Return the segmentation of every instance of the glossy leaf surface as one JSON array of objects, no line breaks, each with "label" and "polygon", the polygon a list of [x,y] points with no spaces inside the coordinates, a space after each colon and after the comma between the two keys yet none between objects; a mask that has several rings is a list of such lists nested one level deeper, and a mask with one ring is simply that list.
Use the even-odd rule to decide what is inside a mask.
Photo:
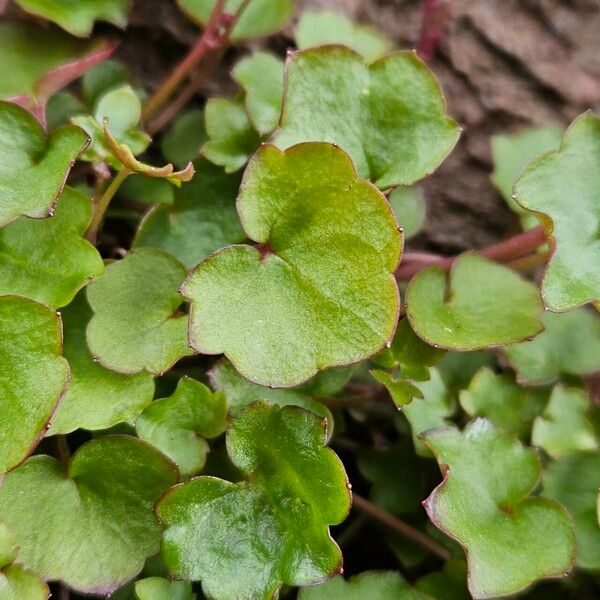
[{"label": "glossy leaf surface", "polygon": [[391,337],[396,323],[399,300],[393,272],[400,254],[401,240],[394,218],[383,196],[367,182],[357,179],[347,155],[331,144],[301,144],[284,153],[271,146],[263,145],[246,172],[237,205],[243,227],[248,237],[265,250],[249,246],[231,246],[212,255],[192,272],[182,287],[182,292],[192,303],[190,318],[190,342],[198,351],[208,354],[224,353],[245,378],[264,385],[289,386],[305,381],[320,369],[356,362],[378,351]]}]

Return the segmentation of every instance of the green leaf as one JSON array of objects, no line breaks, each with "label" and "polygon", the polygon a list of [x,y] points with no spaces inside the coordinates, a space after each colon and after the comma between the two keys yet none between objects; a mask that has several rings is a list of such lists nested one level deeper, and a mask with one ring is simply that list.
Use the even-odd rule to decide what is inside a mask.
[{"label": "green leaf", "polygon": [[53,217],[40,220],[21,218],[0,230],[0,294],[12,294],[25,296],[54,307],[60,307],[69,304],[79,289],[105,269],[99,253],[83,236],[89,224],[92,213],[92,206],[89,198],[74,189],[65,187]]},{"label": "green leaf", "polygon": [[214,438],[224,432],[226,425],[227,406],[224,394],[219,392],[213,393],[207,387],[193,379],[184,376],[179,382],[176,391],[169,397],[154,401],[145,409],[136,422],[136,429],[139,437],[159,449],[177,465],[182,476],[189,476],[201,471],[204,466],[209,448],[204,438]]},{"label": "green leaf", "polygon": [[538,225],[537,219],[530,213],[521,207],[513,198],[513,191],[514,185],[523,169],[531,160],[544,153],[558,149],[562,136],[562,132],[557,126],[545,126],[526,129],[517,133],[491,136],[491,150],[494,168],[491,178],[492,182],[500,192],[510,209],[518,214],[525,229]]},{"label": "green leaf", "polygon": [[249,408],[235,420],[227,435],[228,453],[234,465],[248,474],[248,480],[236,484],[213,477],[200,477],[174,488],[162,497],[155,511],[165,528],[162,550],[163,559],[175,577],[202,581],[204,593],[215,600],[234,598],[266,598],[275,596],[282,584],[302,586],[316,583],[340,571],[342,557],[339,549],[330,536],[328,526],[341,523],[350,508],[350,494],[343,466],[332,450],[323,447],[325,436],[324,422],[312,414],[291,406],[281,408],[259,403]]},{"label": "green leaf", "polygon": [[422,192],[418,186],[401,186],[394,189],[389,196],[389,201],[393,211],[400,226],[402,227],[405,239],[409,239],[418,233],[421,229],[424,223],[426,215],[426,207]]},{"label": "green leaf", "polygon": [[488,598],[516,593],[540,578],[564,576],[571,570],[575,552],[575,542],[569,515],[562,506],[549,499],[529,496],[539,479],[541,472],[540,460],[534,450],[523,448],[520,443],[508,435],[495,430],[490,422],[484,419],[477,419],[469,424],[462,433],[454,428],[441,428],[424,433],[423,438],[434,453],[444,476],[444,480],[423,503],[430,518],[437,527],[460,543],[466,550],[469,573],[469,590],[474,598]]},{"label": "green leaf", "polygon": [[449,275],[437,267],[425,269],[412,279],[407,292],[407,315],[411,325],[417,334],[430,344],[461,351],[500,346],[521,341],[540,333],[543,329],[540,319],[543,308],[537,288],[512,270],[471,253],[460,255],[454,263]]},{"label": "green leaf", "polygon": [[423,62],[412,52],[399,52],[378,61],[368,67],[360,56],[348,48],[336,46],[302,51],[288,58],[283,110],[280,125],[274,136],[274,144],[283,149],[300,142],[313,141],[334,142],[349,153],[361,177],[371,179],[381,189],[413,183],[434,171],[452,149],[459,136],[459,129],[455,122],[445,114],[445,103],[438,82]]},{"label": "green leaf", "polygon": [[134,438],[126,436],[106,436],[87,443],[78,450],[67,467],[51,457],[41,455],[33,457],[5,477],[0,487],[0,516],[15,534],[20,549],[19,562],[26,568],[33,570],[46,580],[60,580],[80,593],[107,595],[134,577],[142,569],[145,559],[159,551],[161,530],[152,513],[152,506],[162,492],[177,482],[177,472],[173,464],[152,447]]},{"label": "green leaf", "polygon": [[51,215],[61,193],[68,173],[74,162],[87,145],[87,137],[81,129],[71,126],[59,128],[47,137],[38,121],[26,110],[12,103],[0,101],[0,226],[6,225],[20,216],[42,218]]},{"label": "green leaf", "polygon": [[24,10],[34,15],[54,22],[67,31],[77,36],[90,36],[95,21],[106,21],[123,28],[127,25],[127,20],[130,4],[129,0],[78,0],[74,3],[70,0],[53,0],[49,2],[45,0],[16,0],[17,4]]},{"label": "green leaf", "polygon": [[392,399],[399,409],[412,402],[413,398],[423,398],[423,395],[419,388],[403,377],[397,377],[385,371],[377,370],[372,370],[371,373],[375,380],[383,384],[391,395]]},{"label": "green leaf", "polygon": [[205,159],[201,159],[195,163],[197,173],[191,182],[175,192],[173,205],[169,206],[157,206],[146,215],[139,226],[133,245],[135,248],[146,247],[162,248],[182,262],[186,267],[191,268],[217,250],[227,245],[241,242],[246,239],[236,214],[235,201],[240,183],[240,176],[233,174],[227,175],[222,169],[211,164]]},{"label": "green leaf", "polygon": [[206,140],[205,119],[204,112],[199,109],[190,109],[180,113],[173,121],[171,125],[161,138],[161,149],[165,159],[174,164],[179,168],[182,168],[190,162],[198,158],[201,148]]},{"label": "green leaf", "polygon": [[495,427],[513,435],[523,435],[528,432],[534,418],[541,414],[549,395],[548,389],[541,388],[524,388],[515,383],[514,377],[508,374],[498,374],[489,368],[485,367],[476,373],[469,385],[468,389],[460,391],[459,397],[461,406],[470,417],[483,417],[491,421]]},{"label": "green leaf", "polygon": [[[253,0],[246,7],[238,20],[231,33],[231,42],[237,42],[262,37],[275,33],[286,25],[292,19],[295,9],[295,0]],[[206,24],[216,3],[216,0],[177,0],[179,7],[191,20],[202,26]],[[225,11],[231,14],[235,14],[242,4],[242,0],[226,0]]]},{"label": "green leaf", "polygon": [[18,548],[15,536],[14,535],[4,522],[0,521],[0,569],[14,562],[18,554]]},{"label": "green leaf", "polygon": [[94,314],[87,328],[87,340],[91,353],[104,367],[120,373],[130,374],[145,370],[155,374],[163,374],[181,357],[193,354],[187,343],[187,315],[177,313],[183,301],[177,289],[186,275],[185,268],[177,260],[161,250],[149,249],[139,249],[128,253],[123,259],[109,264],[102,275],[88,285],[87,297]]},{"label": "green leaf", "polygon": [[60,319],[49,307],[19,296],[0,296],[0,388],[2,395],[0,406],[0,475],[18,465],[24,458],[31,454],[46,431],[46,426],[68,383],[69,369],[67,362],[62,356],[62,340]]},{"label": "green leaf", "polygon": [[437,600],[470,600],[471,598],[467,588],[467,564],[461,559],[450,559],[444,566],[442,572],[431,572],[417,580],[415,585],[416,589],[426,595],[427,598],[431,598]]},{"label": "green leaf", "polygon": [[543,478],[543,490],[545,495],[556,500],[565,506],[573,517],[578,549],[576,559],[577,565],[582,568],[596,571],[600,569],[600,529],[598,525],[597,510],[597,496],[600,485],[600,454],[596,452],[578,452],[569,454],[557,461],[551,462],[546,469]]},{"label": "green leaf", "polygon": [[600,301],[600,242],[598,238],[598,222],[600,218],[600,119],[589,111],[576,119],[566,132],[560,150],[543,156],[534,161],[524,170],[515,186],[515,199],[524,208],[536,213],[551,240],[552,252],[542,283],[542,297],[547,307],[556,312],[566,311],[589,302]]},{"label": "green leaf", "polygon": [[372,27],[355,23],[344,14],[331,11],[311,10],[305,10],[301,15],[295,30],[295,40],[299,49],[325,45],[338,44],[347,46],[362,56],[367,63],[371,63],[385,55],[390,49],[392,44],[382,33]]},{"label": "green leaf", "polygon": [[315,400],[307,393],[299,389],[274,389],[253,383],[245,379],[238,373],[230,362],[224,359],[219,361],[208,373],[211,385],[213,389],[224,392],[229,412],[233,416],[237,416],[244,408],[257,401],[265,401],[270,404],[282,406],[292,405],[304,408],[327,420],[327,440],[331,437],[333,429],[333,418],[329,409],[321,403]]},{"label": "green leaf", "polygon": [[84,292],[80,292],[75,299],[62,313],[64,333],[64,356],[69,362],[71,373],[70,383],[65,395],[52,418],[51,425],[47,435],[66,434],[78,429],[97,430],[107,429],[119,423],[133,424],[140,413],[152,400],[154,389],[153,375],[144,372],[133,375],[123,375],[107,369],[94,360],[88,348],[86,337],[86,328],[93,313],[87,304]]},{"label": "green leaf", "polygon": [[340,576],[320,585],[300,590],[298,600],[365,600],[369,599],[402,600],[420,600],[424,597],[409,586],[399,573],[391,571],[368,571],[345,580]]},{"label": "green leaf", "polygon": [[422,433],[430,429],[445,426],[449,424],[448,418],[454,414],[456,406],[455,400],[447,388],[437,369],[430,369],[431,379],[427,381],[414,383],[422,394],[422,398],[416,397],[412,402],[401,407],[404,415],[411,425],[414,447],[419,456],[430,457],[431,453],[420,437]]},{"label": "green leaf", "polygon": [[278,123],[282,105],[282,98],[284,78],[284,62],[267,52],[256,51],[251,55],[241,60],[235,67],[232,73],[234,79],[238,82],[245,92],[245,106],[252,125],[262,135],[268,134],[274,130]]},{"label": "green leaf", "polygon": [[201,152],[209,160],[215,164],[224,167],[226,173],[232,173],[244,166],[248,159],[256,150],[260,143],[259,135],[254,129],[250,121],[242,99],[231,100],[223,98],[210,98],[207,102],[205,108],[205,124],[208,140],[202,147]]},{"label": "green leaf", "polygon": [[138,203],[151,205],[164,204],[172,204],[174,197],[174,186],[165,179],[160,179],[148,177],[137,173],[133,173],[126,178],[119,188],[118,192],[118,196]]},{"label": "green leaf", "polygon": [[72,117],[86,112],[86,107],[76,95],[69,91],[59,91],[53,95],[48,101],[46,105],[46,128],[49,133],[60,127],[70,123]]},{"label": "green leaf", "polygon": [[530,341],[503,348],[503,352],[517,372],[519,382],[533,384],[552,383],[560,374],[581,375],[600,371],[600,319],[596,313],[582,308],[567,313],[559,314],[545,312],[542,319],[545,330]]},{"label": "green leaf", "polygon": [[459,391],[468,386],[472,378],[478,370],[484,367],[495,368],[498,362],[496,356],[492,352],[480,350],[481,351],[463,352],[457,352],[453,351],[447,352],[438,365],[438,369],[448,388],[455,391]]},{"label": "green leaf", "polygon": [[550,400],[542,416],[536,418],[532,431],[532,444],[541,447],[553,458],[560,458],[570,452],[580,450],[593,450],[598,448],[598,443],[592,423],[585,416],[589,403],[586,393],[581,390],[557,385],[553,390]]},{"label": "green leaf", "polygon": [[334,145],[315,143],[300,145],[283,152],[264,144],[246,170],[237,206],[242,225],[248,237],[261,246],[232,246],[215,253],[194,269],[182,287],[182,292],[192,303],[190,318],[190,344],[204,354],[225,354],[245,377],[256,383],[282,387],[301,383],[321,369],[357,362],[377,352],[392,336],[396,323],[399,305],[398,291],[393,273],[400,255],[401,241],[394,218],[383,196],[367,182],[357,179],[347,155]]},{"label": "green leaf", "polygon": [[172,581],[159,577],[151,577],[135,582],[135,592],[137,600],[195,600],[197,595],[192,592],[192,584],[188,582]]},{"label": "green leaf", "polygon": [[79,77],[87,70],[110,55],[115,50],[115,45],[101,41],[92,43],[76,39],[54,28],[47,28],[20,21],[5,21],[0,24],[0,55],[4,57],[0,64],[0,98],[12,99],[38,113],[43,120],[44,108],[48,100],[53,94]]},{"label": "green leaf", "polygon": [[113,89],[121,87],[127,84],[134,84],[132,76],[127,66],[117,60],[111,59],[103,61],[92,68],[84,74],[81,80],[81,88],[84,101],[90,106],[95,106],[101,96]]}]

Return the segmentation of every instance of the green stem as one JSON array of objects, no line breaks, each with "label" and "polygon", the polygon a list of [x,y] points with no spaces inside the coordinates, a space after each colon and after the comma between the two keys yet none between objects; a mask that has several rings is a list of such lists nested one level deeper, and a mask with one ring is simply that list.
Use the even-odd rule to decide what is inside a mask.
[{"label": "green stem", "polygon": [[65,435],[55,435],[54,438],[57,456],[62,463],[66,466],[69,464],[71,457],[71,453],[68,444],[67,439]]},{"label": "green stem", "polygon": [[112,199],[123,182],[132,172],[125,167],[122,167],[108,187],[106,189],[95,205],[92,219],[84,237],[92,243],[95,244],[98,232],[107,209]]}]

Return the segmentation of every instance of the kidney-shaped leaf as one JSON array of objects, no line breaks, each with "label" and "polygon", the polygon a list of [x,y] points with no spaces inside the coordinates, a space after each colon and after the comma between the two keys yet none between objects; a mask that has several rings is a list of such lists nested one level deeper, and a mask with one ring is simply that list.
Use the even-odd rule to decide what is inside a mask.
[{"label": "kidney-shaped leaf", "polygon": [[391,211],[383,196],[370,184],[357,178],[348,156],[338,148],[328,143],[300,144],[283,153],[269,145],[263,146],[246,171],[237,205],[244,231],[260,246],[232,246],[215,253],[193,271],[182,287],[182,292],[192,303],[190,318],[190,344],[199,351],[208,354],[224,353],[246,378],[263,385],[290,386],[305,381],[319,369],[360,361],[378,351],[392,337],[400,304],[393,272],[401,251],[401,238]]},{"label": "kidney-shaped leaf", "polygon": [[456,260],[448,276],[439,267],[427,268],[412,279],[407,292],[407,315],[415,332],[430,344],[461,351],[500,346],[521,341],[539,333],[544,329],[540,320],[543,307],[536,288],[512,270],[468,252]]},{"label": "kidney-shaped leaf", "polygon": [[18,296],[1,296],[0,301],[0,424],[0,475],[11,469],[31,453],[46,431],[46,425],[69,380],[68,362],[62,357],[62,336],[60,318],[46,306]]},{"label": "kidney-shaped leaf", "polygon": [[574,561],[575,543],[571,522],[566,510],[553,500],[529,496],[541,476],[541,463],[535,451],[523,448],[515,439],[494,429],[490,422],[484,419],[477,419],[469,424],[462,433],[453,427],[431,430],[422,436],[434,453],[444,475],[444,480],[432,493],[424,504],[429,516],[436,526],[459,542],[466,549],[469,572],[469,590],[474,598],[487,598],[514,594],[538,579],[567,575]]},{"label": "kidney-shaped leaf", "polygon": [[303,586],[318,582],[339,572],[341,565],[341,553],[329,534],[328,526],[341,522],[349,511],[350,499],[347,481],[341,462],[331,450],[323,447],[325,432],[324,423],[313,415],[296,407],[280,407],[259,403],[249,408],[236,420],[227,435],[227,448],[233,464],[248,475],[248,480],[236,484],[212,477],[199,477],[172,489],[162,498],[157,507],[157,515],[165,527],[162,557],[175,577],[201,581],[206,595],[217,600],[273,597],[282,584]]},{"label": "kidney-shaped leaf", "polygon": [[53,0],[49,3],[45,0],[16,0],[17,4],[26,11],[32,14],[52,21],[71,33],[78,36],[88,36],[91,32],[95,21],[99,20],[106,21],[121,27],[126,27],[130,0],[78,0],[74,3],[70,0]]},{"label": "kidney-shaped leaf", "polygon": [[92,207],[90,199],[82,193],[68,187],[63,191],[53,217],[39,220],[21,218],[0,230],[0,294],[13,294],[25,296],[54,307],[60,307],[69,304],[79,289],[105,269],[100,253],[83,237],[91,219]]},{"label": "kidney-shaped leaf", "polygon": [[560,150],[542,156],[531,163],[524,171],[515,186],[515,198],[522,207],[538,214],[546,231],[553,241],[553,251],[542,282],[542,296],[546,305],[553,311],[565,311],[591,301],[600,301],[600,240],[598,234],[600,219],[600,119],[589,111],[576,119],[567,131]]},{"label": "kidney-shaped leaf", "polygon": [[348,48],[339,45],[299,51],[288,59],[283,110],[280,125],[274,136],[274,143],[283,149],[303,141],[326,141],[336,143],[349,153],[361,177],[371,179],[382,189],[396,185],[413,183],[434,171],[452,149],[459,136],[459,127],[445,112],[445,102],[437,80],[414,52],[399,52],[379,60],[368,67],[360,56]]},{"label": "kidney-shaped leaf", "polygon": [[80,128],[73,126],[62,127],[56,130],[48,137],[37,120],[25,109],[15,104],[7,102],[0,102],[0,226],[5,225],[20,216],[42,218],[51,214],[63,188],[67,175],[75,160],[88,144],[87,136]]},{"label": "kidney-shaped leaf", "polygon": [[136,422],[136,429],[139,437],[159,449],[177,465],[181,474],[187,476],[198,472],[203,468],[209,448],[205,438],[213,438],[225,431],[226,423],[227,406],[224,394],[220,392],[213,393],[208,387],[193,379],[185,377],[180,380],[176,390],[170,397],[159,399],[153,402],[145,409]]},{"label": "kidney-shaped leaf", "polygon": [[19,562],[47,580],[61,580],[74,589],[84,593],[106,595],[133,578],[142,569],[145,559],[159,551],[161,532],[152,512],[152,506],[161,494],[177,481],[177,471],[173,464],[159,452],[143,442],[129,436],[107,436],[87,443],[80,448],[66,467],[52,457],[39,455],[31,458],[7,476],[0,487],[0,516],[15,534],[20,551]]}]

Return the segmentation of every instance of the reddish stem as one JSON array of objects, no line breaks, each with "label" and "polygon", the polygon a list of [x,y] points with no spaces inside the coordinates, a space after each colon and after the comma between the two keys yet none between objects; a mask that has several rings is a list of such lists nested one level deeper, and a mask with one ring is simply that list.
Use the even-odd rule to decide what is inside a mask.
[{"label": "reddish stem", "polygon": [[[492,260],[503,262],[516,260],[533,252],[546,241],[543,228],[539,226],[523,233],[477,251],[479,255]],[[447,271],[451,268],[457,256],[445,257],[423,253],[405,253],[402,263],[396,272],[396,278],[403,280],[407,280],[425,268],[435,266]]]},{"label": "reddish stem", "polygon": [[447,23],[451,14],[451,0],[423,0],[422,7],[422,20],[420,38],[417,47],[417,52],[422,59],[426,61],[430,60],[435,55],[446,29]]}]

